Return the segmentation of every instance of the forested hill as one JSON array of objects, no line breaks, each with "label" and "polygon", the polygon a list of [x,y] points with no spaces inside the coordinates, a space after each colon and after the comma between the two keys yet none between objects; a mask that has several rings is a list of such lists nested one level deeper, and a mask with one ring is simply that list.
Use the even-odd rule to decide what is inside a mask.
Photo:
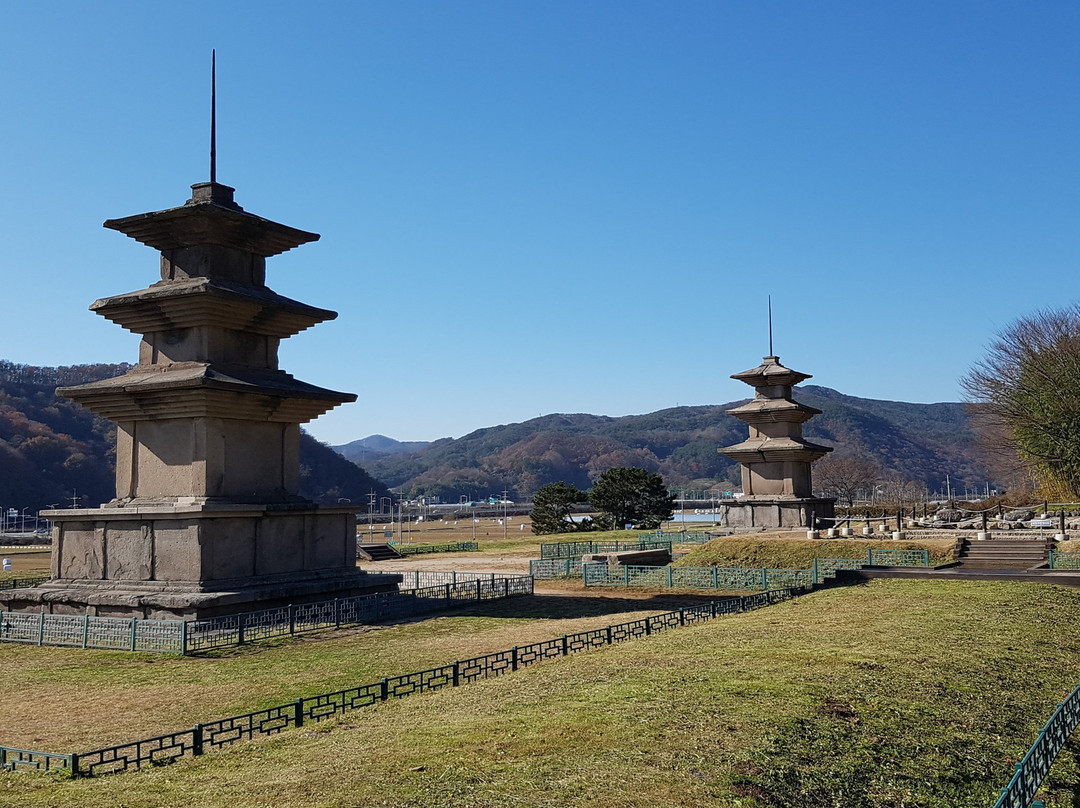
[{"label": "forested hill", "polygon": [[[669,486],[700,488],[738,479],[737,465],[717,451],[719,447],[738,443],[747,436],[747,425],[724,413],[746,400],[719,405],[672,408],[645,415],[611,417],[582,414],[548,415],[521,423],[482,429],[458,439],[442,439],[417,452],[377,459],[368,468],[391,487],[404,486],[407,494],[440,496],[445,501],[455,501],[461,496],[476,498],[507,489],[517,498],[525,498],[541,485],[560,480],[588,489],[596,475],[613,466],[637,466],[662,473]],[[842,451],[873,456],[883,468],[937,489],[949,473],[955,486],[966,480],[981,487],[989,473],[977,459],[974,436],[961,403],[917,404],[850,397],[825,387],[808,385],[796,388],[795,399],[824,411],[806,425],[806,436]]]},{"label": "forested hill", "polygon": [[[95,416],[69,400],[55,396],[55,387],[80,384],[120,375],[132,367],[126,364],[83,365],[57,368],[22,365],[0,360],[0,507],[27,508],[30,513],[50,506],[69,507],[75,498],[81,507],[93,507],[114,497],[115,424]],[[366,505],[370,491],[381,497],[388,494],[384,485],[325,445],[302,432],[301,447],[301,494],[318,502],[333,504],[342,498]]]}]

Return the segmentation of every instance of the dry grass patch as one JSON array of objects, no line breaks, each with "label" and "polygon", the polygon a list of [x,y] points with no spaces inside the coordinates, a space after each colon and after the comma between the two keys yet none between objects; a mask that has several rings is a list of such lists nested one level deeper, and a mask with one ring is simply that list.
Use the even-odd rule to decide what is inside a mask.
[{"label": "dry grass patch", "polygon": [[[1080,677],[1080,640],[1071,629],[1080,611],[1080,592],[1045,585],[876,581],[864,586],[826,590],[763,610],[537,665],[513,675],[364,709],[324,726],[305,728],[158,769],[86,782],[0,774],[0,794],[24,806],[265,806],[446,806],[484,808],[506,805],[669,808],[692,805],[821,808],[825,806],[987,806],[1058,701]],[[1058,768],[1062,783],[1077,774],[1069,755]],[[1072,795],[1054,793],[1050,805],[1067,805]]]}]

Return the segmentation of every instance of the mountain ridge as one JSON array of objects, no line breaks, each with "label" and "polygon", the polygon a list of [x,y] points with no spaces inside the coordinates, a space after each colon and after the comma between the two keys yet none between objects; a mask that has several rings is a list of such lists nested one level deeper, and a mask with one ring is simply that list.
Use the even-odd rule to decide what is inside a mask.
[{"label": "mountain ridge", "polygon": [[[446,502],[509,490],[521,500],[542,485],[560,480],[585,488],[608,467],[631,464],[662,473],[669,486],[699,488],[738,484],[738,466],[717,450],[745,439],[748,427],[725,412],[750,399],[746,398],[720,405],[679,406],[641,415],[608,416],[579,413],[548,414],[527,421],[482,428],[456,439],[442,438],[416,451],[377,458],[368,466],[373,474],[408,496],[438,496]],[[947,473],[955,483],[967,480],[980,486],[991,477],[980,457],[964,405],[955,401],[924,404],[854,397],[817,384],[795,387],[794,398],[823,412],[804,425],[806,437],[835,447],[837,454],[856,454],[873,457],[885,472],[925,483],[932,490],[941,486]]]}]

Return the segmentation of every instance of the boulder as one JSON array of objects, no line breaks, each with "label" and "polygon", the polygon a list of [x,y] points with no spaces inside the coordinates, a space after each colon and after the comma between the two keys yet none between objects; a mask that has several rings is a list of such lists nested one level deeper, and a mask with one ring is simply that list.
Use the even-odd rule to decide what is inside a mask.
[{"label": "boulder", "polygon": [[962,521],[965,517],[965,513],[957,509],[942,508],[934,514],[934,522],[943,522],[954,523]]},{"label": "boulder", "polygon": [[1035,517],[1034,511],[1029,509],[1020,509],[1016,510],[1008,511],[1003,514],[1003,519],[1014,522],[1024,522],[1029,521]]}]

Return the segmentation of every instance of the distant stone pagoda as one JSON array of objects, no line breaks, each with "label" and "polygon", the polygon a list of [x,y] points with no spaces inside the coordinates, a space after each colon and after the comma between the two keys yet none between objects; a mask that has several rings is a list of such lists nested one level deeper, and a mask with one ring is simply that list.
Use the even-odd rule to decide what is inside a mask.
[{"label": "distant stone pagoda", "polygon": [[0,593],[0,606],[60,613],[191,618],[395,588],[401,576],[368,574],[356,569],[355,508],[316,506],[299,495],[299,425],[357,396],[305,384],[278,368],[279,342],[337,314],[283,297],[265,286],[265,259],[320,237],[249,214],[233,201],[234,189],[213,181],[192,186],[192,197],[183,206],[104,222],[110,227],[160,252],[160,280],[143,290],[97,300],[90,309],[142,337],[138,365],[124,376],[57,391],[117,425],[116,498],[98,509],[53,510],[52,580],[38,587]]},{"label": "distant stone pagoda", "polygon": [[792,388],[812,376],[782,366],[777,356],[766,356],[760,366],[731,376],[755,388],[754,400],[727,412],[750,426],[748,440],[719,450],[741,465],[743,497],[739,505],[729,506],[724,520],[732,527],[785,527],[814,526],[814,520],[834,517],[834,500],[813,497],[811,463],[833,450],[802,437],[802,425],[821,411],[793,400]]}]

